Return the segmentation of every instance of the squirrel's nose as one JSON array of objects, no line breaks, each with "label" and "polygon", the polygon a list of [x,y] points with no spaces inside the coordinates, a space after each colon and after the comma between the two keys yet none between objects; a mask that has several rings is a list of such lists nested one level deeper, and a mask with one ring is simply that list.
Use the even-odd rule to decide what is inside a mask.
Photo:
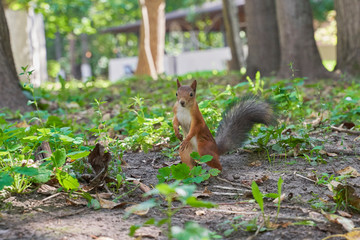
[{"label": "squirrel's nose", "polygon": [[180,103],[182,106],[183,108],[185,105],[185,101],[181,100],[183,101],[180,101]]}]

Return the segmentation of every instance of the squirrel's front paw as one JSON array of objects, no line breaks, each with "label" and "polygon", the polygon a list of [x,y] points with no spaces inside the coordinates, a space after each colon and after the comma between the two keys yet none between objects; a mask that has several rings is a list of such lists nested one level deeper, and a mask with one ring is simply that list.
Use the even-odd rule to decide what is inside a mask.
[{"label": "squirrel's front paw", "polygon": [[185,140],[181,143],[180,148],[181,152],[182,151],[186,149],[186,147],[187,149],[190,143],[190,142]]},{"label": "squirrel's front paw", "polygon": [[175,133],[176,137],[181,141],[183,140],[183,136],[179,133]]}]

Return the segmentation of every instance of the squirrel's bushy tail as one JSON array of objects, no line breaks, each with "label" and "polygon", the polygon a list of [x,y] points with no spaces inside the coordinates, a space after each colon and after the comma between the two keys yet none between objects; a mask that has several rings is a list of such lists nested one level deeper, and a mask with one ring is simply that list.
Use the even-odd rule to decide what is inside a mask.
[{"label": "squirrel's bushy tail", "polygon": [[216,141],[219,153],[222,154],[240,147],[247,138],[248,134],[252,128],[254,124],[259,123],[268,125],[275,122],[274,111],[272,106],[267,102],[259,100],[256,96],[249,96],[237,102],[225,112],[217,130],[215,139]]}]

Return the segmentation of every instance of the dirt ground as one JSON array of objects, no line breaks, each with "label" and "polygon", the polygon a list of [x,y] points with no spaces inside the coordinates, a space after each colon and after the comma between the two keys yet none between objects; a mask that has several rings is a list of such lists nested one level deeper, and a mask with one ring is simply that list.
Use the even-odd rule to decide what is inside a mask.
[{"label": "dirt ground", "polygon": [[[311,204],[331,203],[333,193],[325,186],[314,183],[313,175],[319,176],[323,173],[338,176],[337,171],[350,166],[360,172],[359,141],[353,136],[340,133],[333,133],[328,140],[324,151],[337,154],[323,155],[325,163],[315,165],[300,157],[277,157],[269,162],[266,153],[252,153],[242,150],[222,157],[223,171],[219,178],[214,177],[198,185],[197,190],[202,193],[206,187],[212,194],[201,197],[202,200],[217,203],[219,207],[210,209],[184,208],[177,213],[173,219],[173,224],[181,226],[187,221],[196,221],[201,225],[221,235],[232,226],[223,223],[237,216],[242,215],[241,221],[253,219],[261,214],[258,205],[252,199],[251,191],[245,186],[250,186],[252,180],[257,180],[262,193],[277,193],[277,182],[280,176],[284,180],[282,191],[285,195],[281,207],[278,221],[279,225],[276,229],[258,233],[253,239],[320,239],[333,234],[348,232],[339,224],[329,222],[318,209],[312,207]],[[0,227],[0,239],[34,239],[38,240],[53,239],[117,239],[121,240],[134,239],[128,236],[130,226],[134,224],[140,224],[152,217],[160,220],[165,215],[158,209],[152,209],[144,216],[132,215],[128,219],[124,219],[125,208],[93,210],[85,206],[72,204],[67,200],[68,195],[60,194],[48,199],[49,195],[44,195],[34,191],[34,193],[10,196],[1,204]],[[156,186],[158,169],[172,163],[159,152],[148,153],[126,153],[123,158],[129,165],[123,168],[127,177],[137,178],[149,187]],[[166,239],[164,228],[153,228],[143,229],[140,233],[148,230],[150,236],[141,239]],[[142,193],[138,188],[120,201],[131,203],[139,203],[145,200],[141,198]],[[274,223],[277,209],[271,200],[265,200],[265,213]],[[229,236],[222,239],[246,239],[256,233],[240,230],[234,232]],[[347,178],[347,184],[351,186],[359,193],[360,185],[360,177]],[[288,224],[311,219],[317,226],[292,225]],[[350,218],[354,223],[356,228],[360,226],[359,213],[352,213]],[[337,147],[339,141],[348,145],[347,149]]]}]

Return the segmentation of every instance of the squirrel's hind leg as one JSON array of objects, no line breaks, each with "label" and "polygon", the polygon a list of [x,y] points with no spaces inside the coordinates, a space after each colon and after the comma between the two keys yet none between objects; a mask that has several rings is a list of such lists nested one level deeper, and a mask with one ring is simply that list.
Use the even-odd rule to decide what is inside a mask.
[{"label": "squirrel's hind leg", "polygon": [[196,164],[196,163],[190,156],[190,155],[193,151],[193,146],[191,144],[187,144],[184,148],[179,147],[179,154],[182,162],[186,164],[191,170]]},{"label": "squirrel's hind leg", "polygon": [[[198,147],[199,149],[199,154],[202,156],[206,155],[210,155],[214,157],[213,158],[211,161],[205,163],[209,166],[213,168],[215,168],[221,171],[222,171],[222,166],[219,160],[219,155],[211,148],[207,147],[203,146],[205,147]],[[216,148],[216,145],[212,147]]]}]

